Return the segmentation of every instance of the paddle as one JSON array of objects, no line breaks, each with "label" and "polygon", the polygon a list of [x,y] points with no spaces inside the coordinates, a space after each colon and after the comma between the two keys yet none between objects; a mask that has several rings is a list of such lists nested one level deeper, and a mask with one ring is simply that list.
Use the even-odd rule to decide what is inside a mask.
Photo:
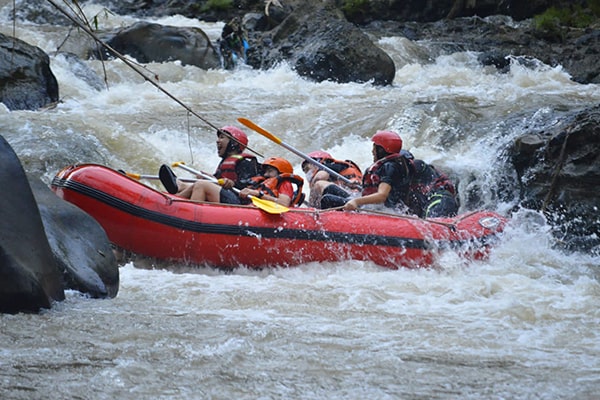
[{"label": "paddle", "polygon": [[[133,173],[122,171],[121,171],[123,174],[133,179],[138,180],[146,179],[149,180],[160,180],[160,177],[156,175],[149,175]],[[192,183],[198,180],[199,179],[189,178],[177,178],[184,182],[188,182]]]},{"label": "paddle", "polygon": [[[289,211],[289,208],[275,202],[263,199],[254,196],[248,195],[254,205],[258,208],[268,213],[273,214],[281,214]],[[176,162],[171,165],[174,167],[178,167],[198,176],[201,176],[210,181],[217,184],[222,185],[223,181],[215,178],[212,176],[199,171],[187,166],[184,162]],[[234,187],[232,190],[239,194],[240,190]]]},{"label": "paddle", "polygon": [[284,142],[279,138],[253,122],[245,118],[238,118],[237,120],[242,124],[249,128],[266,137],[276,143],[284,147],[314,165],[318,168],[324,170],[330,174],[335,176],[347,184],[352,187],[360,187],[360,185],[352,181],[335,171],[325,165],[320,163],[312,158],[306,154],[300,151],[288,144]]}]

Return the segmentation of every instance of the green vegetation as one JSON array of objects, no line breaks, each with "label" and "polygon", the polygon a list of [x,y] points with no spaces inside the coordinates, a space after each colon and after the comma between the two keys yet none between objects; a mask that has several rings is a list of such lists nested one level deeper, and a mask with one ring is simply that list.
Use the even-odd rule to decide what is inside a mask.
[{"label": "green vegetation", "polygon": [[562,7],[551,7],[541,14],[536,15],[533,20],[534,27],[538,35],[544,38],[553,40],[562,41],[567,27],[578,28],[582,29],[596,24],[600,18],[600,0],[589,0],[586,8],[578,4]]},{"label": "green vegetation", "polygon": [[204,6],[203,7],[203,11],[226,11],[232,8],[233,6],[233,0],[208,0]]},{"label": "green vegetation", "polygon": [[370,7],[369,0],[344,0],[341,8],[345,15],[349,20],[360,20],[365,15],[369,13]]},{"label": "green vegetation", "polygon": [[600,0],[589,0],[588,2],[588,6],[592,12],[595,16],[600,18]]},{"label": "green vegetation", "polygon": [[570,7],[551,7],[541,14],[535,16],[534,19],[535,28],[539,30],[552,29],[558,26],[565,26],[579,28],[585,28],[597,22],[600,16],[600,0],[589,0],[586,8],[579,5],[574,5]]}]

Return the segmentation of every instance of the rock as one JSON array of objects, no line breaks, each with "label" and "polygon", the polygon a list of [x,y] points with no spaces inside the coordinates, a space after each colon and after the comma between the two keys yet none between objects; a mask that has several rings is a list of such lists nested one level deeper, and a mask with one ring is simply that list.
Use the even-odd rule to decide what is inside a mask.
[{"label": "rock", "polygon": [[50,68],[49,58],[40,48],[32,46],[18,39],[6,36],[0,33],[0,102],[4,103],[9,110],[35,110],[55,102],[59,100],[59,90],[57,81]]},{"label": "rock", "polygon": [[526,133],[516,141],[510,152],[512,162],[519,178],[522,202],[525,207],[544,211],[556,230],[556,236],[560,237],[562,246],[566,248],[593,251],[600,254],[600,219],[598,215],[598,205],[597,184],[600,180],[600,104],[592,107],[571,112],[559,121],[540,131]]},{"label": "rock", "polygon": [[178,60],[184,65],[194,65],[202,69],[221,68],[220,56],[208,37],[201,29],[197,28],[165,26],[153,23],[140,22],[111,35],[106,42],[110,46],[120,53],[129,55],[141,63],[158,62],[164,62]]},{"label": "rock", "polygon": [[[312,55],[298,63],[292,58],[290,64],[309,76],[314,73],[314,79],[326,79],[328,68],[340,74],[340,82],[355,78],[340,67],[353,44],[335,47],[340,34],[347,34],[334,24],[332,29],[340,33],[329,36],[331,52],[322,52],[305,45],[313,39],[326,48],[322,41],[328,37],[316,31],[307,39],[301,35],[285,37],[294,27],[283,28],[283,37],[270,37],[262,32],[276,28],[293,10],[308,7],[328,7],[343,15],[360,30],[376,37],[404,35],[410,40],[427,40],[438,45],[448,53],[459,51],[471,51],[489,53],[481,58],[484,65],[496,65],[502,72],[507,72],[508,56],[534,57],[551,66],[562,65],[577,83],[600,83],[600,66],[597,62],[600,46],[598,25],[584,30],[564,27],[558,40],[540,36],[529,19],[553,6],[572,7],[586,3],[581,0],[534,0],[526,2],[518,0],[440,0],[424,2],[420,0],[367,0],[363,1],[281,0],[282,8],[270,1],[269,16],[265,16],[265,2],[261,0],[236,1],[234,5],[220,8],[206,1],[160,0],[132,0],[117,2],[110,0],[96,0],[120,15],[132,13],[141,17],[152,16],[156,17],[178,14],[207,21],[226,21],[234,17],[244,18],[249,32],[249,44],[253,53],[250,63],[255,68],[270,68],[274,63],[294,56],[287,51],[299,52],[307,49]],[[318,23],[306,24],[311,29],[327,30],[327,19],[321,19]],[[367,77],[357,73],[357,80],[364,81]],[[299,16],[295,21],[303,21]]]},{"label": "rock", "polygon": [[50,308],[53,301],[64,300],[64,292],[56,261],[48,243],[39,211],[24,171],[16,155],[4,138],[0,136],[0,183],[3,189],[3,194],[0,198],[0,230],[2,237],[0,244],[0,312],[6,313],[29,312],[36,312],[43,308]]},{"label": "rock", "polygon": [[547,65],[554,67],[560,65],[571,75],[573,80],[580,83],[600,83],[600,65],[597,61],[600,53],[600,30],[596,28],[589,28],[585,30],[564,27],[563,42],[558,43],[542,38],[538,38],[532,22],[515,23],[514,19],[504,16],[495,16],[484,19],[477,17],[459,18],[452,20],[443,20],[427,23],[408,22],[392,23],[372,23],[362,29],[376,37],[403,34],[411,41],[426,40],[433,44],[439,43],[440,53],[449,54],[460,51],[471,51],[481,53],[480,60],[484,65],[494,65],[502,72],[508,72],[510,58],[521,60],[536,59]]},{"label": "rock", "polygon": [[261,34],[256,33],[248,54],[248,63],[256,68],[269,68],[282,61],[287,61],[300,75],[316,81],[330,80],[341,83],[350,82],[372,82],[379,85],[391,84],[395,75],[395,67],[392,59],[372,42],[364,33],[346,20],[341,12],[332,6],[332,2],[324,2],[315,6],[299,1],[284,20],[275,28]]},{"label": "rock", "polygon": [[119,287],[119,273],[117,261],[105,232],[95,219],[73,205],[59,198],[38,177],[29,176],[30,184],[38,205],[44,226],[47,238],[58,264],[59,271],[63,274],[64,288],[76,290],[89,295],[94,298],[113,298],[117,295]]}]

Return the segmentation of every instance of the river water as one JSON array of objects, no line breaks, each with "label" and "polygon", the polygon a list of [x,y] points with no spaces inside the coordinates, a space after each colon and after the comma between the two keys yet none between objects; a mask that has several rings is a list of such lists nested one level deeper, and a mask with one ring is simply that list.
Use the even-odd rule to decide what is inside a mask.
[{"label": "river water", "polygon": [[[466,262],[453,253],[444,254],[431,269],[388,270],[366,262],[313,263],[287,269],[217,271],[209,268],[172,265],[151,269],[130,263],[120,266],[120,290],[116,299],[93,300],[69,291],[65,301],[38,315],[0,315],[0,398],[5,399],[286,399],[593,399],[600,393],[600,277],[598,256],[557,251],[543,216],[528,210],[513,210],[516,203],[497,193],[506,172],[500,168],[504,147],[528,126],[547,122],[564,111],[600,101],[600,87],[574,83],[561,67],[515,63],[506,75],[478,64],[474,53],[439,55],[427,42],[413,43],[396,36],[377,41],[396,61],[397,71],[393,85],[315,83],[301,79],[284,64],[271,70],[206,71],[174,62],[147,66],[164,88],[214,125],[237,124],[236,117],[247,117],[302,151],[325,149],[340,158],[351,158],[364,168],[371,162],[369,137],[378,129],[397,129],[413,154],[448,170],[460,181],[462,209],[489,208],[513,217],[501,241],[486,261]],[[12,1],[2,0],[0,32],[17,36],[51,54],[51,67],[59,82],[61,102],[54,108],[37,112],[0,110],[0,129],[29,170],[36,171],[47,183],[66,163],[97,162],[134,172],[155,174],[161,164],[181,160],[210,172],[217,163],[214,131],[118,60],[105,63],[109,89],[102,88],[102,65],[95,61],[77,62],[56,52],[68,28],[20,21],[14,27],[9,19]],[[257,134],[249,132],[250,146],[262,154],[287,156],[299,173],[301,159]],[[105,13],[97,6],[87,6],[88,16],[98,15],[101,28],[130,25],[136,18]],[[202,27],[215,41],[222,26],[176,16],[154,21],[170,25]]]}]

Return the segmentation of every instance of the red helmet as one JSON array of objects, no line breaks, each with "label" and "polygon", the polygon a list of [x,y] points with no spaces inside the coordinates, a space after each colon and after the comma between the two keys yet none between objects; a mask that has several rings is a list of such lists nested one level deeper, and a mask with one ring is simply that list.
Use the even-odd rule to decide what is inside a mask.
[{"label": "red helmet", "polygon": [[240,129],[234,126],[223,126],[217,133],[224,131],[232,137],[234,141],[238,143],[240,148],[240,151],[244,151],[248,143],[248,138],[246,134]]},{"label": "red helmet", "polygon": [[[321,150],[317,150],[309,153],[307,155],[311,158],[318,161],[329,159],[333,159],[332,155],[327,152]],[[304,169],[309,162],[310,161],[304,160],[302,163],[302,168]]]},{"label": "red helmet", "polygon": [[315,151],[308,153],[308,156],[314,159],[333,159],[332,155],[327,152],[320,150],[316,150],[318,151]]},{"label": "red helmet", "polygon": [[381,146],[387,153],[398,153],[401,151],[403,142],[400,136],[396,132],[390,131],[377,131],[375,135],[372,137],[372,141],[377,145]]},{"label": "red helmet", "polygon": [[283,158],[277,157],[272,157],[267,159],[263,162],[263,166],[270,166],[276,168],[279,172],[280,173],[288,173],[292,174],[293,172],[293,168],[290,162]]}]

